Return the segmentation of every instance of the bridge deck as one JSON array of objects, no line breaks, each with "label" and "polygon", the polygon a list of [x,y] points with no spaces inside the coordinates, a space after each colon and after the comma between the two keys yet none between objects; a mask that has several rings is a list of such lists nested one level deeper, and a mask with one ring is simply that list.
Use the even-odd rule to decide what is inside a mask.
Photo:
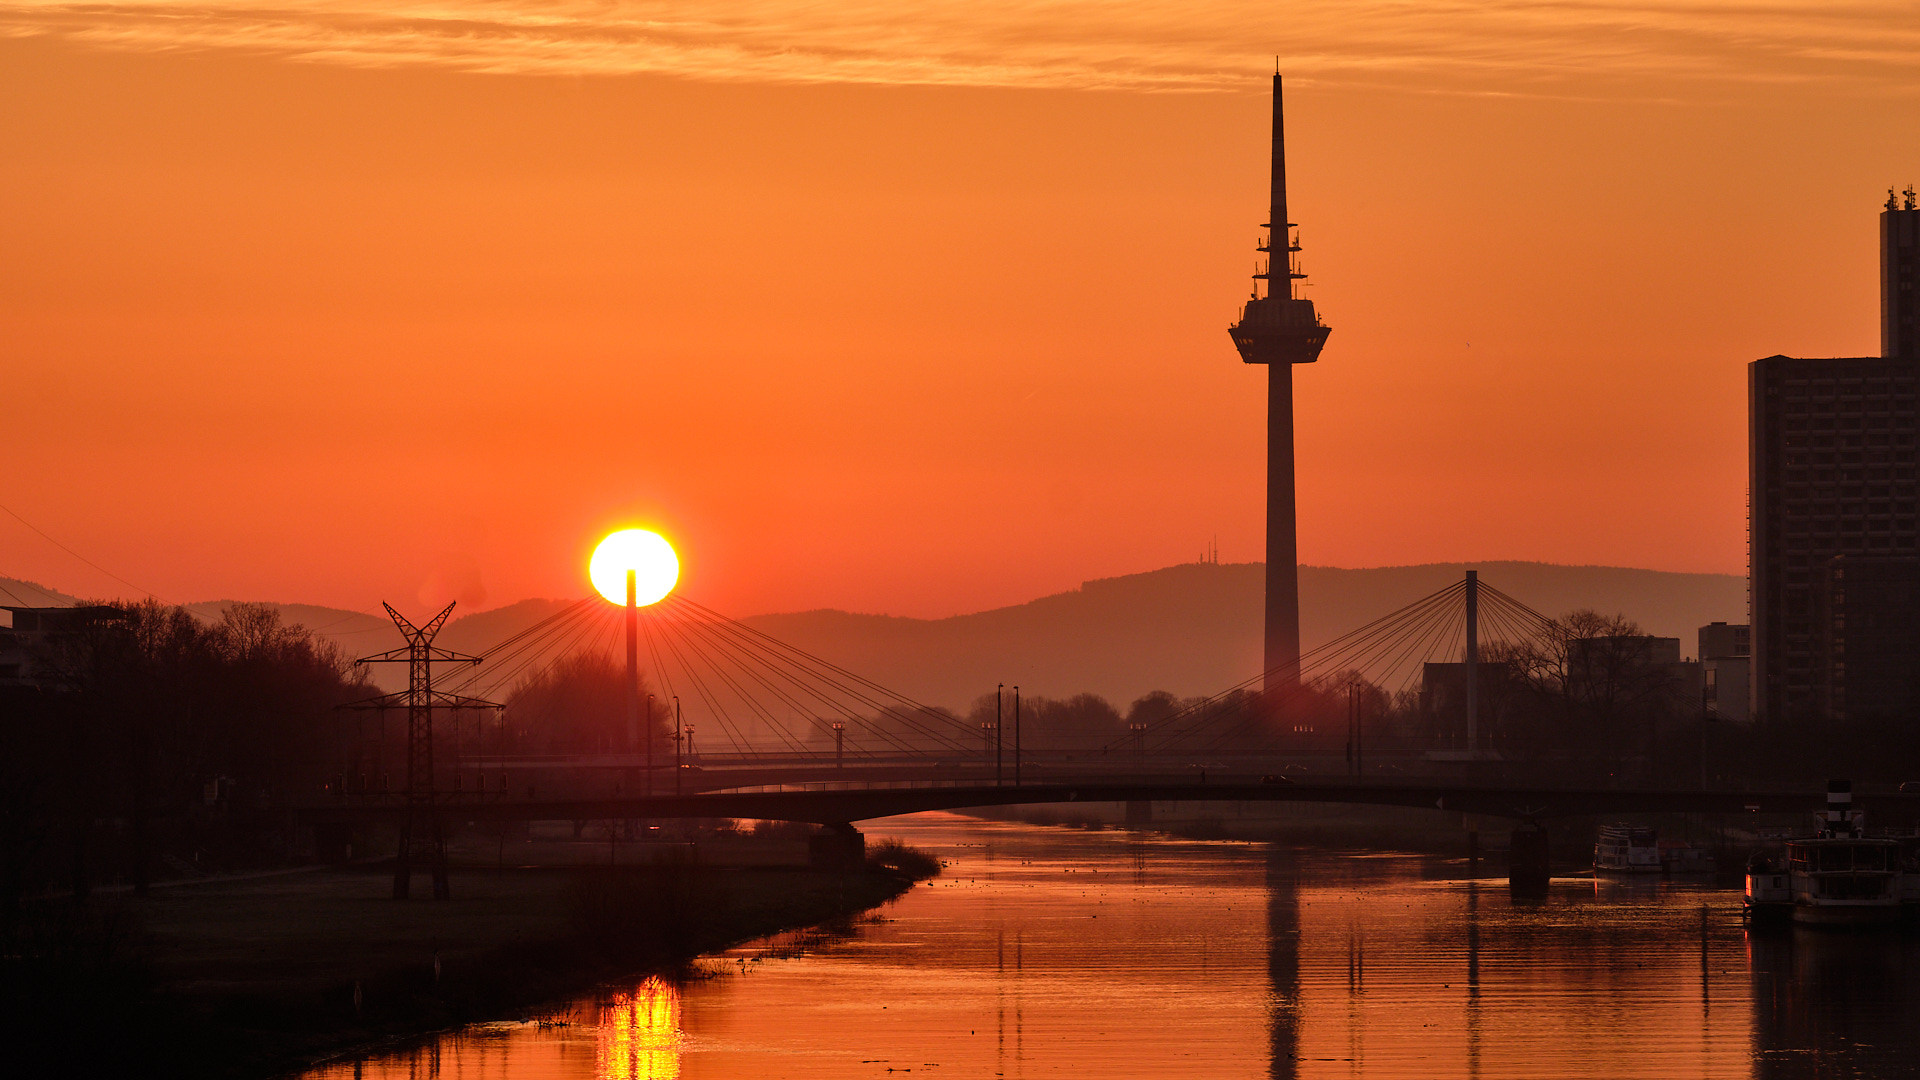
[{"label": "bridge deck", "polygon": [[[525,799],[468,795],[442,799],[447,816],[464,820],[579,820],[701,818],[771,819],[834,824],[929,811],[1012,805],[1087,802],[1307,802],[1406,807],[1458,811],[1517,820],[1628,813],[1810,813],[1825,807],[1824,791],[1728,791],[1528,788],[1450,783],[1380,783],[1323,781],[1206,783],[1184,778],[1179,781],[1086,780],[1014,786],[985,783],[924,781],[872,786],[823,785],[767,790],[726,790],[674,795]],[[309,821],[361,820],[399,814],[403,808],[397,798],[388,802],[322,805],[301,808]],[[1920,795],[1883,794],[1862,797],[1876,807],[1920,812]]]}]

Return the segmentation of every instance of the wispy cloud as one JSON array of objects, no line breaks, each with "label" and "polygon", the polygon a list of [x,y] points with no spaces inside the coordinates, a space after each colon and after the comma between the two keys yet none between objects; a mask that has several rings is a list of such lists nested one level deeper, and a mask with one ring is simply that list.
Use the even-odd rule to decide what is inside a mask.
[{"label": "wispy cloud", "polygon": [[141,50],[230,49],[307,61],[364,66],[435,66],[475,72],[589,74],[661,73],[700,79],[1186,91],[1244,87],[1249,75],[1270,69],[1276,54],[1289,74],[1332,81],[1422,81],[1473,92],[1549,93],[1598,80],[1620,93],[1647,82],[1822,82],[1905,95],[1920,88],[1920,7],[1906,0],[1629,2],[1625,0],[1352,0],[1176,2],[1169,0],[941,0],[913,5],[868,1],[738,0],[722,4],[659,0],[394,0],[307,0],[274,7],[220,0],[83,4],[0,0],[0,35],[55,35],[104,47]]}]

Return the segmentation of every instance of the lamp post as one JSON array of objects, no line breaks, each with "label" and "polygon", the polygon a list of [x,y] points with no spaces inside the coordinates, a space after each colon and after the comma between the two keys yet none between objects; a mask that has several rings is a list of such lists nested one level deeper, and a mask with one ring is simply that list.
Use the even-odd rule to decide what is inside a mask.
[{"label": "lamp post", "polygon": [[673,695],[674,730],[675,752],[675,783],[674,788],[676,796],[682,794],[683,744],[683,738],[680,700],[677,695]]},{"label": "lamp post", "polygon": [[995,783],[997,787],[1003,783],[1004,759],[1004,736],[1001,732],[1003,722],[1002,709],[1002,701],[1005,684],[997,684],[996,692],[995,745]]},{"label": "lamp post", "polygon": [[[1356,777],[1364,776],[1364,718],[1363,713],[1364,699],[1357,696],[1353,705],[1354,725],[1353,743],[1354,747],[1354,767]],[[1357,682],[1355,686],[1356,694],[1358,687]]]},{"label": "lamp post", "polygon": [[1021,786],[1022,780],[1020,705],[1020,687],[1015,684],[1014,715],[1014,725],[1015,787]]},{"label": "lamp post", "polygon": [[1347,755],[1350,775],[1357,775],[1358,763],[1358,724],[1357,697],[1358,683],[1354,680],[1348,680],[1348,710],[1349,728],[1347,744]]}]

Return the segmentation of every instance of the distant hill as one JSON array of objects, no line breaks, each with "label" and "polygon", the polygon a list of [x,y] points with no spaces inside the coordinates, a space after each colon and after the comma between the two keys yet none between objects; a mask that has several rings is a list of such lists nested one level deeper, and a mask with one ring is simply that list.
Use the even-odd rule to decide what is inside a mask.
[{"label": "distant hill", "polygon": [[81,599],[26,580],[0,576],[0,604],[15,607],[45,607],[68,606],[81,602]]},{"label": "distant hill", "polygon": [[[316,605],[275,603],[284,624],[296,624],[337,643],[349,652],[388,648],[401,643],[393,624],[384,614],[377,616],[365,613]],[[218,621],[226,609],[239,601],[228,599],[187,604],[188,610],[207,621]],[[369,645],[369,639],[378,639],[383,632],[394,640],[389,644]]]},{"label": "distant hill", "polygon": [[[1024,692],[1056,696],[1096,691],[1120,707],[1154,688],[1184,696],[1221,690],[1260,671],[1264,564],[1200,564],[1085,582],[1080,589],[1010,607],[934,620],[817,611],[750,617],[745,623],[924,702],[961,708],[999,682],[1021,685]],[[1583,607],[1631,617],[1653,634],[1682,638],[1682,654],[1693,654],[1699,626],[1712,620],[1746,621],[1745,579],[1737,576],[1519,562],[1471,563],[1485,582],[1550,617]],[[1310,649],[1461,579],[1469,563],[1365,569],[1300,568],[1303,647]]]},{"label": "distant hill", "polygon": [[[350,658],[401,647],[405,642],[384,610],[377,615],[312,605],[275,604],[286,623],[298,624],[335,643]],[[570,601],[535,599],[465,615],[458,610],[434,640],[436,645],[456,652],[479,654],[564,608]],[[386,691],[404,689],[407,676],[404,664],[372,664],[372,680]],[[235,601],[225,600],[187,605],[197,615],[215,621]],[[424,619],[437,612],[404,611],[410,619]]]},{"label": "distant hill", "polygon": [[[1260,668],[1263,564],[1196,564],[1085,582],[1081,588],[1008,607],[941,619],[917,619],[826,610],[750,616],[742,622],[924,703],[960,708],[1001,681],[1050,697],[1095,691],[1121,707],[1150,690],[1165,689],[1182,696],[1218,691],[1256,673]],[[1683,655],[1694,652],[1697,627],[1713,620],[1746,621],[1745,580],[1738,576],[1520,562],[1472,563],[1487,583],[1549,616],[1584,607],[1635,619],[1651,633],[1681,638]],[[1303,645],[1310,649],[1461,579],[1469,564],[1449,563],[1372,569],[1300,568]],[[280,604],[285,620],[304,625],[357,657],[402,643],[386,616],[309,605]],[[558,611],[570,601],[541,599],[455,617],[437,641],[455,651],[479,653]],[[0,577],[0,591],[33,604],[73,603],[73,598],[30,583]],[[404,686],[404,670],[382,664],[375,677],[388,690]],[[213,619],[233,600],[190,604],[196,614]]]}]

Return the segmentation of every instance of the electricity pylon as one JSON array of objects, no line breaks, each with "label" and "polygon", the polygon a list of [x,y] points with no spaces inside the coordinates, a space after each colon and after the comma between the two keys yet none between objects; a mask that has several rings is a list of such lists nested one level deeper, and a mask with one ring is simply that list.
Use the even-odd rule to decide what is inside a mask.
[{"label": "electricity pylon", "polygon": [[407,646],[355,660],[356,665],[389,662],[409,664],[408,690],[355,702],[343,707],[358,709],[406,708],[408,714],[407,777],[392,898],[402,900],[409,898],[411,877],[416,857],[423,858],[431,870],[435,900],[450,899],[444,832],[435,783],[432,717],[435,709],[497,709],[503,706],[488,701],[436,691],[432,687],[432,663],[479,664],[482,658],[433,647],[432,642],[456,605],[451,603],[423,627],[415,627],[389,604],[382,604],[407,641]]}]

